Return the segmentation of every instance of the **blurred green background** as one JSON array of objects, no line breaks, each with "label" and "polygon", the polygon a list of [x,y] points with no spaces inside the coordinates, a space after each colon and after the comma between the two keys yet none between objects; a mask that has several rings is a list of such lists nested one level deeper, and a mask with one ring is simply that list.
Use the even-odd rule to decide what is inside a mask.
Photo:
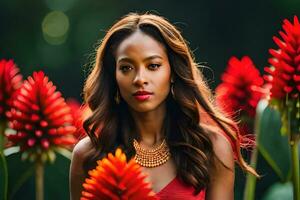
[{"label": "blurred green background", "polygon": [[0,0],[0,58],[13,59],[18,65],[25,78],[34,71],[43,70],[55,84],[65,97],[74,97],[81,101],[81,91],[86,74],[84,69],[93,61],[95,49],[107,29],[118,19],[129,12],[142,12],[150,11],[164,16],[179,27],[185,37],[190,43],[190,47],[195,53],[197,62],[206,62],[214,71],[206,70],[205,72],[213,89],[219,83],[220,75],[226,66],[228,59],[234,55],[240,57],[248,54],[253,60],[257,67],[261,69],[268,64],[268,49],[275,46],[272,40],[272,35],[277,35],[284,18],[292,19],[293,15],[300,14],[300,0],[261,0],[243,1],[237,0],[217,1],[197,0],[191,1],[151,0],[42,0],[28,0],[24,1],[10,0]]},{"label": "blurred green background", "polygon": [[[149,11],[166,17],[180,29],[187,40],[196,57],[196,62],[204,62],[213,70],[205,69],[204,74],[208,78],[211,88],[215,88],[220,82],[220,76],[227,64],[228,59],[232,56],[240,57],[247,55],[251,57],[257,67],[263,72],[263,67],[268,65],[267,59],[269,58],[268,48],[276,48],[272,38],[281,28],[282,21],[285,17],[291,20],[294,15],[300,16],[300,0],[260,0],[244,1],[238,0],[216,1],[199,0],[189,1],[159,0],[161,1],[123,0],[28,0],[24,1],[10,0],[0,0],[0,58],[13,59],[17,64],[25,78],[34,71],[43,70],[63,94],[65,98],[73,97],[82,102],[82,87],[87,74],[88,67],[94,60],[95,50],[107,29],[118,19],[129,12],[138,12],[142,13]],[[271,169],[263,159],[258,157],[258,172],[264,176],[257,184],[257,199],[260,199],[271,184],[279,180]],[[236,199],[241,199],[244,185],[245,174],[237,169],[236,190]],[[66,191],[64,198],[68,195],[66,182],[59,184],[64,186]],[[24,187],[20,191],[28,192],[28,188]],[[31,185],[31,190],[35,188]],[[63,179],[67,181],[67,177]]]}]

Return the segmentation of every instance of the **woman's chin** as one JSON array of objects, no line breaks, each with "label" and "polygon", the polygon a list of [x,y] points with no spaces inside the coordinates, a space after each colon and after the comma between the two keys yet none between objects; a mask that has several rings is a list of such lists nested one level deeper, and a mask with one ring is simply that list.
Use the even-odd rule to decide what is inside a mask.
[{"label": "woman's chin", "polygon": [[133,111],[136,112],[141,113],[145,113],[150,112],[158,108],[158,106],[155,106],[148,103],[142,103],[142,104],[131,106],[130,106]]},{"label": "woman's chin", "polygon": [[144,106],[141,106],[133,108],[134,111],[140,113],[145,113],[153,111],[154,109],[150,107]]}]

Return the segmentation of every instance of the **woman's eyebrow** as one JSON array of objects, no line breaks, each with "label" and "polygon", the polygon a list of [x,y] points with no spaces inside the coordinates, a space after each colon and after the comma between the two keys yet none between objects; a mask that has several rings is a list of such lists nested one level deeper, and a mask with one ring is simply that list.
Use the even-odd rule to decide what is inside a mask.
[{"label": "woman's eyebrow", "polygon": [[118,63],[123,61],[128,62],[133,62],[133,60],[131,58],[127,57],[122,57],[118,59],[117,62]]},{"label": "woman's eyebrow", "polygon": [[[123,61],[128,62],[134,62],[134,60],[129,57],[122,57],[118,59],[117,62],[118,63]],[[152,55],[150,56],[149,56],[143,59],[143,62],[145,62],[145,61],[157,58],[164,59],[159,55]]]},{"label": "woman's eyebrow", "polygon": [[153,56],[149,56],[142,60],[145,61],[157,58],[164,59],[159,55],[151,55]]}]

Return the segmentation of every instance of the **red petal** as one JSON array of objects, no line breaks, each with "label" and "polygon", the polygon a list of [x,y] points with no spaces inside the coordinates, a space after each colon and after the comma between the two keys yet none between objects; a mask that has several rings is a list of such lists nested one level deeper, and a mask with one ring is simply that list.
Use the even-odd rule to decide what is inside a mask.
[{"label": "red petal", "polygon": [[41,141],[41,145],[44,149],[48,149],[50,145],[49,141],[47,140],[49,139],[42,139]]},{"label": "red petal", "polygon": [[293,78],[295,82],[299,82],[300,80],[300,75],[298,75],[294,74],[293,77]]},{"label": "red petal", "polygon": [[282,65],[283,70],[288,72],[289,73],[294,73],[295,72],[295,68],[290,65],[287,63],[283,61],[279,63]]},{"label": "red petal", "polygon": [[33,138],[31,138],[27,140],[27,145],[30,147],[34,146],[34,145],[36,142],[37,141]]},{"label": "red petal", "polygon": [[285,92],[290,93],[293,89],[293,87],[287,86],[285,86],[284,89]]}]

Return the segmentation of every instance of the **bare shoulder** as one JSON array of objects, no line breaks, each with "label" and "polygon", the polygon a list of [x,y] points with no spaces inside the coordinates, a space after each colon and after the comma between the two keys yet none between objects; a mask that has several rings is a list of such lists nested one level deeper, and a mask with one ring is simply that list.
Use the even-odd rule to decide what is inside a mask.
[{"label": "bare shoulder", "polygon": [[93,149],[92,147],[92,143],[89,137],[84,137],[86,138],[81,139],[75,146],[72,153],[71,165],[70,166],[69,179],[70,199],[73,200],[79,200],[81,195],[81,192],[83,189],[82,185],[84,181],[85,177],[85,173],[83,168],[83,164],[86,158],[87,153]]},{"label": "bare shoulder", "polygon": [[202,127],[207,131],[211,141],[212,141],[214,152],[218,159],[226,166],[231,169],[234,169],[234,153],[232,147],[232,146],[229,140],[222,132],[222,130],[221,130],[217,127],[206,125],[201,124]]},{"label": "bare shoulder", "polygon": [[86,138],[81,139],[75,146],[72,153],[72,160],[71,160],[73,168],[75,168],[74,172],[83,173],[83,168],[82,170],[83,163],[86,157],[88,151],[89,152],[92,148],[92,143],[89,137],[84,137]]},{"label": "bare shoulder", "polygon": [[207,200],[216,200],[214,199],[230,200],[234,199],[234,181],[235,177],[234,164],[234,155],[232,147],[230,142],[221,130],[217,127],[209,126],[200,124],[209,136],[212,142],[213,148],[215,155],[213,160],[214,162],[214,167],[211,168],[210,175],[210,182],[207,188],[206,197]]},{"label": "bare shoulder", "polygon": [[75,146],[73,150],[73,154],[80,155],[81,155],[88,151],[92,148],[92,144],[91,139],[87,136],[85,137],[78,142]]}]

